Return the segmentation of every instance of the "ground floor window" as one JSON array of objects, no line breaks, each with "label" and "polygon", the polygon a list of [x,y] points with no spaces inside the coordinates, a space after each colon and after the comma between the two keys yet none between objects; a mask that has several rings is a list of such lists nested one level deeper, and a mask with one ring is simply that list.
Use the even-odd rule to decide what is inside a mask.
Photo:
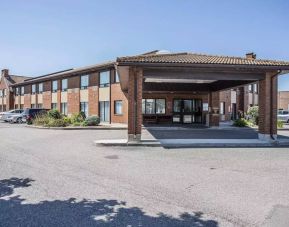
[{"label": "ground floor window", "polygon": [[2,105],[2,111],[5,112],[6,110],[6,105]]},{"label": "ground floor window", "polygon": [[165,114],[166,110],[166,100],[164,99],[143,99],[142,102],[142,113],[145,114]]},{"label": "ground floor window", "polygon": [[15,107],[13,108],[18,109],[18,104],[15,104]]},{"label": "ground floor window", "polygon": [[24,109],[24,104],[20,104],[20,109]]},{"label": "ground floor window", "polygon": [[57,103],[52,103],[51,105],[51,109],[57,109]]},{"label": "ground floor window", "polygon": [[225,102],[220,102],[220,114],[224,115],[225,113]]},{"label": "ground floor window", "polygon": [[67,103],[65,102],[66,103],[61,103],[61,113],[65,115],[69,114],[68,113],[67,110]]},{"label": "ground floor window", "polygon": [[110,102],[108,101],[100,101],[99,104],[99,109],[100,121],[103,122],[109,122],[110,120]]},{"label": "ground floor window", "polygon": [[87,118],[88,116],[88,102],[81,102],[80,105],[80,111],[84,113]]},{"label": "ground floor window", "polygon": [[42,104],[37,104],[37,108],[41,108],[39,109],[43,108],[43,105]]},{"label": "ground floor window", "polygon": [[118,100],[116,101],[114,101],[114,114],[119,115],[121,115],[123,113],[122,108],[123,106],[122,101]]},{"label": "ground floor window", "polygon": [[31,108],[36,108],[36,104],[31,104]]}]

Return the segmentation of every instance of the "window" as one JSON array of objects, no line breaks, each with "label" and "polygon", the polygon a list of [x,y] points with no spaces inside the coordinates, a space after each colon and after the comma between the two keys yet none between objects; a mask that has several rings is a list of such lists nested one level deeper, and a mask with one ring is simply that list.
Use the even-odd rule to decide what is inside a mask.
[{"label": "window", "polygon": [[66,103],[61,103],[61,113],[65,115],[69,114],[68,113],[67,110],[67,103],[65,102]]},{"label": "window", "polygon": [[119,101],[114,101],[114,114],[119,115],[123,114],[122,113],[122,101],[121,101],[117,100]]},{"label": "window", "polygon": [[32,86],[32,94],[35,94],[36,92],[36,85],[34,83]]},{"label": "window", "polygon": [[0,90],[0,97],[3,97],[3,90]]},{"label": "window", "polygon": [[68,84],[68,80],[67,79],[63,79],[61,83],[62,87],[62,91],[64,92],[67,91]]},{"label": "window", "polygon": [[142,113],[145,114],[165,114],[166,108],[166,100],[164,99],[143,99],[142,102]]},{"label": "window", "polygon": [[24,109],[24,104],[20,104],[20,109]]},{"label": "window", "polygon": [[87,89],[87,88],[89,84],[89,75],[84,75],[82,76],[81,77],[81,89]]},{"label": "window", "polygon": [[253,85],[251,83],[248,87],[249,92],[252,92],[253,90]]},{"label": "window", "polygon": [[57,92],[58,88],[58,84],[56,79],[55,81],[52,81],[52,92]]},{"label": "window", "polygon": [[52,103],[51,105],[51,109],[57,109],[57,103]]},{"label": "window", "polygon": [[[7,94],[7,89],[2,90],[4,91],[4,98]],[[6,108],[6,107],[5,106],[5,108]]]},{"label": "window", "polygon": [[14,108],[17,109],[18,109],[18,104],[15,104]]},{"label": "window", "polygon": [[43,83],[39,83],[38,86],[38,93],[41,94],[43,93]]},{"label": "window", "polygon": [[2,107],[4,113],[6,111],[6,107],[5,103]]},{"label": "window", "polygon": [[36,104],[31,104],[31,108],[36,108]]},{"label": "window", "polygon": [[80,111],[84,113],[87,118],[88,114],[88,102],[81,102],[80,105]]},{"label": "window", "polygon": [[166,104],[165,106],[166,102],[165,99],[156,99],[156,114],[165,114],[165,109],[166,107],[165,108]]},{"label": "window", "polygon": [[110,71],[106,71],[104,72],[100,72],[100,87],[108,87],[110,83]]},{"label": "window", "polygon": [[118,73],[117,72],[116,70],[115,75],[115,83],[119,83],[120,82]]},{"label": "window", "polygon": [[21,95],[24,95],[24,86],[22,86],[21,89]]},{"label": "window", "polygon": [[40,108],[40,109],[44,107],[42,106],[44,105],[40,104],[35,105],[38,107],[36,108]]},{"label": "window", "polygon": [[20,95],[19,94],[19,87],[16,87],[15,92],[16,96]]},{"label": "window", "polygon": [[224,115],[225,113],[225,102],[220,102],[220,114]]},{"label": "window", "polygon": [[255,84],[253,86],[253,91],[256,93],[258,93],[258,86],[259,85]]}]

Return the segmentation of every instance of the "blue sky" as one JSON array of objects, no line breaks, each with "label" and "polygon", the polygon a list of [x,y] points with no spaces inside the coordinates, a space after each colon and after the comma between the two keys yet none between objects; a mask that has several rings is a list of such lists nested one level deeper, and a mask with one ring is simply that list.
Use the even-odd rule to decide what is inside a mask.
[{"label": "blue sky", "polygon": [[[9,68],[11,72],[15,74],[36,76],[64,69],[93,64],[108,60],[113,60],[118,56],[132,55],[157,49],[163,49],[173,51],[186,51],[221,55],[244,56],[246,52],[253,51],[257,54],[257,58],[289,60],[289,31],[288,27],[289,17],[289,0],[283,0],[251,1],[247,0],[217,0],[145,0],[141,1],[131,0],[105,0],[101,1],[93,0],[12,0],[6,1],[0,0],[0,68]],[[289,90],[289,74],[280,78],[280,90]]]}]

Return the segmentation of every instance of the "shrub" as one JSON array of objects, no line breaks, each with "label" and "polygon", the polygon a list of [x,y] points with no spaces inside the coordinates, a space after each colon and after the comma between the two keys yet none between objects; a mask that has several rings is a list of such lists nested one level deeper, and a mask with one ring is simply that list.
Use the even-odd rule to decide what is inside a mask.
[{"label": "shrub", "polygon": [[283,128],[284,124],[283,122],[278,120],[277,123],[277,127],[279,128]]},{"label": "shrub", "polygon": [[62,119],[58,119],[50,118],[49,121],[45,126],[50,127],[65,127],[67,126],[66,122]]},{"label": "shrub", "polygon": [[64,122],[68,125],[72,124],[72,121],[70,117],[64,116],[63,119]]},{"label": "shrub", "polygon": [[43,126],[48,124],[50,119],[48,115],[46,114],[42,114],[40,115],[36,115],[35,120],[34,118],[33,123],[34,125]]},{"label": "shrub", "polygon": [[97,116],[90,116],[86,118],[84,122],[85,124],[82,125],[84,126],[95,126],[99,125],[100,121],[100,118]]},{"label": "shrub", "polygon": [[72,122],[73,126],[81,126],[81,122],[73,122],[73,124]]},{"label": "shrub", "polygon": [[85,119],[85,114],[82,112],[78,112],[80,113],[74,114],[72,115],[71,120],[73,124],[76,123],[80,123],[84,121]]},{"label": "shrub", "polygon": [[257,106],[252,106],[254,107],[249,107],[248,111],[247,112],[247,116],[248,120],[252,122],[253,124],[258,125],[259,111],[259,107]]},{"label": "shrub", "polygon": [[48,111],[48,115],[50,118],[57,119],[61,119],[62,117],[61,113],[57,110],[55,109],[51,109],[53,110]]},{"label": "shrub", "polygon": [[240,119],[235,120],[233,124],[234,126],[239,127],[244,127],[249,126],[249,122],[245,119],[244,118],[240,118]]}]

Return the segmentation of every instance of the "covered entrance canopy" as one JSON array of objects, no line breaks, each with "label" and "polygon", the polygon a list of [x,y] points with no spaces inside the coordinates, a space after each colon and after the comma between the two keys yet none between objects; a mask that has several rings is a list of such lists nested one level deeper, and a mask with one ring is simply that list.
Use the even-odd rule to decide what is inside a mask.
[{"label": "covered entrance canopy", "polygon": [[[206,118],[206,124],[211,127],[218,127],[220,119],[219,106],[219,91],[225,90],[238,87],[258,81],[259,85],[259,139],[276,139],[277,129],[277,75],[289,71],[289,62],[265,60],[256,60],[254,54],[249,54],[244,58],[215,56],[186,53],[182,53],[170,54],[172,53],[161,54],[156,51],[141,55],[129,57],[117,58],[117,69],[120,79],[121,89],[128,94],[128,136],[129,140],[140,140],[141,136],[141,129],[143,118],[143,99],[148,98],[158,100],[163,97],[166,98],[168,114],[175,115],[174,106],[174,101],[176,97],[180,100],[195,100],[200,99],[207,104],[208,108],[202,106],[202,119]],[[181,101],[182,109],[185,101]],[[180,117],[184,120],[184,115]]]}]

